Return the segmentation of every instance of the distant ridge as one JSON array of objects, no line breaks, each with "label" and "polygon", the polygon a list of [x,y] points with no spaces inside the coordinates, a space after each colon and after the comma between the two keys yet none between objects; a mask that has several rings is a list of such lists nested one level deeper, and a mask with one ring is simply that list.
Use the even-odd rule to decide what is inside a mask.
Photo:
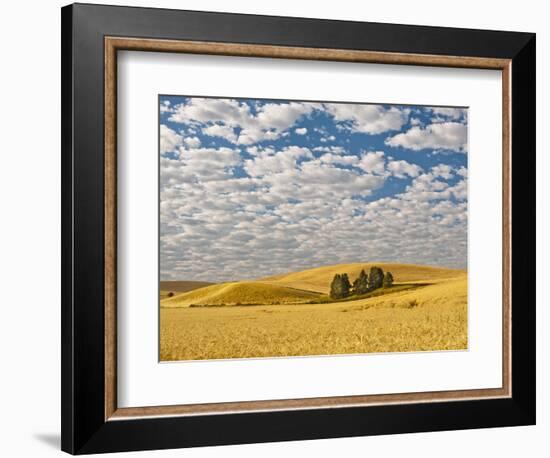
[{"label": "distant ridge", "polygon": [[176,292],[180,292],[179,293],[191,291],[197,289],[208,286],[214,284],[210,282],[198,281],[160,281],[160,291]]}]

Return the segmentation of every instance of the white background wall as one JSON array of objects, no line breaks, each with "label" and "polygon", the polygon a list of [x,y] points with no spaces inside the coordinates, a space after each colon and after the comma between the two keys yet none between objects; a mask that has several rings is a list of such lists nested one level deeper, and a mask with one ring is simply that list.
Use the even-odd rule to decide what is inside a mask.
[{"label": "white background wall", "polygon": [[[2,61],[0,73],[0,268],[0,427],[0,455],[10,457],[43,457],[59,455],[60,403],[60,33],[60,7],[65,3],[56,0],[4,2],[0,14]],[[366,456],[448,457],[483,456],[546,456],[550,447],[550,401],[544,386],[549,366],[549,341],[542,332],[550,327],[550,315],[543,308],[550,298],[547,275],[550,258],[549,244],[543,240],[543,234],[550,226],[549,185],[543,183],[550,163],[543,156],[544,119],[550,108],[549,92],[543,86],[545,55],[550,47],[549,14],[540,0],[485,2],[465,0],[460,2],[389,0],[382,2],[360,2],[356,0],[301,2],[294,0],[260,1],[232,0],[146,1],[128,0],[132,5],[263,14],[525,31],[537,32],[538,216],[538,426],[530,427],[418,434],[209,448],[129,454],[125,456],[249,457],[266,456]],[[128,4],[112,0],[110,4]]]}]

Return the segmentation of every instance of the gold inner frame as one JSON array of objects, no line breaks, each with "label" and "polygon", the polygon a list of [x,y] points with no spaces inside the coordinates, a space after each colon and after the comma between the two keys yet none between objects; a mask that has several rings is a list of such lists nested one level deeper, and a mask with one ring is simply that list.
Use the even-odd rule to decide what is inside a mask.
[{"label": "gold inner frame", "polygon": [[[452,401],[511,397],[511,148],[511,60],[487,58],[394,53],[352,50],[312,48],[152,39],[104,37],[104,72],[104,177],[105,251],[104,255],[105,291],[105,386],[104,408],[106,421],[157,416],[171,416],[238,413],[257,411],[290,410],[447,401]],[[363,395],[275,400],[117,408],[117,353],[116,294],[117,288],[116,271],[117,223],[117,50],[254,57],[408,65],[436,66],[501,70],[502,74],[502,217],[503,243],[502,247],[503,263],[502,267],[503,281],[502,298],[503,316],[502,339],[502,373],[503,385],[499,388],[370,395]]]}]

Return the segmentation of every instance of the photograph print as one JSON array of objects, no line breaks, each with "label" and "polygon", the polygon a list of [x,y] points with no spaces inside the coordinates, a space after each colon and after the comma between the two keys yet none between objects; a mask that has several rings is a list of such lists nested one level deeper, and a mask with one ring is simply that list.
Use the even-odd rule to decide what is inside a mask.
[{"label": "photograph print", "polygon": [[159,95],[159,137],[160,361],[172,361],[460,350],[468,349],[467,229],[468,221],[468,110],[464,107],[449,107],[169,95]]}]

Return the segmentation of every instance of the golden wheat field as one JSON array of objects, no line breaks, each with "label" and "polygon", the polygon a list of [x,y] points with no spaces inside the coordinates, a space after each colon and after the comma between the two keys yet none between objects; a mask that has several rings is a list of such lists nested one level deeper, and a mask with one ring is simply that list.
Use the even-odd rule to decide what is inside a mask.
[{"label": "golden wheat field", "polygon": [[[467,349],[467,273],[460,270],[401,264],[367,263],[329,266],[251,281],[226,283],[208,286],[161,299],[160,322],[160,357],[162,361],[341,354]],[[355,278],[361,269],[367,269],[374,265],[392,273],[395,279],[394,286],[379,290],[376,295],[355,300],[329,301],[327,294],[331,280],[335,273],[347,272],[350,278]]]}]

